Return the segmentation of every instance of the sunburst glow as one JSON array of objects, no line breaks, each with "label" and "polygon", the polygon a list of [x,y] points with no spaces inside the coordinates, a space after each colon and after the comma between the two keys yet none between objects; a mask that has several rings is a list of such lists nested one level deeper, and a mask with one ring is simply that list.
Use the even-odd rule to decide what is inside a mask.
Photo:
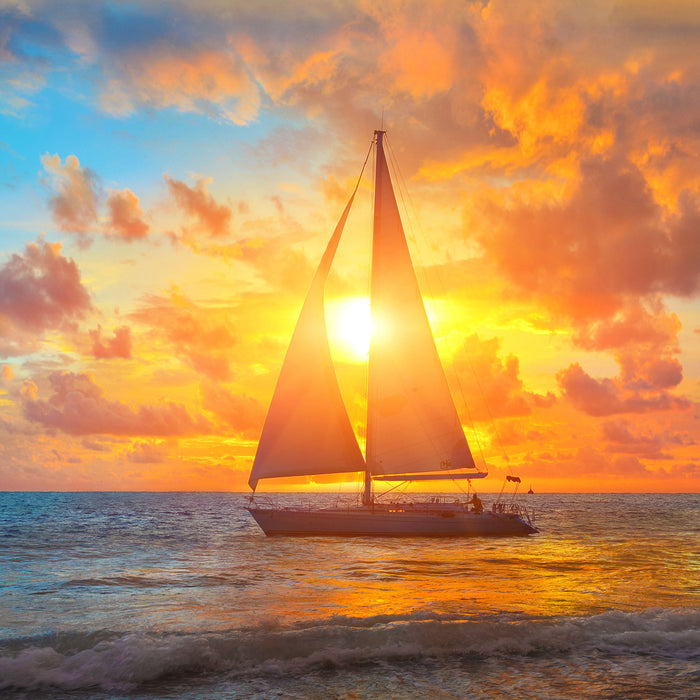
[{"label": "sunburst glow", "polygon": [[364,360],[368,356],[371,333],[371,317],[369,300],[365,297],[348,297],[332,303],[327,311],[328,319],[329,334],[333,343],[342,353],[345,359]]}]

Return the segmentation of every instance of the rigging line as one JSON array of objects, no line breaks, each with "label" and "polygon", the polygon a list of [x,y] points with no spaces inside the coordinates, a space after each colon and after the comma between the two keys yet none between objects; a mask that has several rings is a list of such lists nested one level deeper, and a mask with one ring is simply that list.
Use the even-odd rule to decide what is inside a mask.
[{"label": "rigging line", "polygon": [[[369,147],[354,188],[351,196],[351,200],[354,200],[355,195],[356,195],[363,177],[365,169],[369,159],[370,155],[373,151],[374,140],[372,139],[370,143]],[[342,488],[342,482],[340,482],[340,488]],[[360,434],[360,439],[363,436]],[[359,486],[359,479],[358,481],[358,488]],[[346,407],[346,413],[347,411],[347,405]],[[365,436],[364,436],[366,441],[366,434]],[[359,472],[362,474],[365,472]],[[362,422],[359,423],[362,425]]]},{"label": "rigging line", "polygon": [[[371,173],[372,182],[369,211],[368,230],[370,232],[369,241],[367,248],[367,268],[368,272],[366,284],[367,296],[370,302],[370,325],[372,317],[371,283],[373,256],[373,241],[374,233],[373,229],[375,200],[374,202],[374,194],[376,189],[377,139],[376,134],[373,134],[370,144],[369,152],[373,157]],[[365,381],[365,419],[364,423],[365,433],[365,474],[371,468],[369,463],[370,451],[369,436],[370,438],[369,413],[370,383],[369,368],[369,350]],[[372,346],[371,331],[371,325],[370,326],[370,351]],[[364,483],[359,484],[364,490]],[[374,484],[372,481],[372,491]]]},{"label": "rigging line", "polygon": [[364,161],[353,192],[352,196],[354,197],[358,189],[366,166],[369,159],[369,157],[373,150],[373,145],[374,141],[372,140],[369,147],[367,154]]},{"label": "rigging line", "polygon": [[[364,444],[365,464],[367,469],[366,455],[367,457],[367,412],[369,393],[368,380],[368,363],[366,360],[362,365],[364,369],[361,386],[363,387],[360,393],[359,401],[360,405],[360,415],[364,417],[359,423],[359,432],[361,440]],[[372,253],[371,236],[373,216],[374,201],[372,196],[370,196],[369,219],[366,230],[370,232],[369,243],[366,247],[366,263],[365,268],[367,272],[364,283],[365,290],[365,298],[370,302],[371,267]],[[375,166],[374,168],[375,148],[375,137],[372,135],[363,170],[371,154],[374,156],[371,170],[372,184],[370,191],[374,192]],[[368,346],[366,359],[367,361],[369,354],[369,348]],[[370,345],[371,343],[371,325],[370,327]],[[359,485],[364,488],[363,484]]]},{"label": "rigging line", "polygon": [[[417,227],[420,231],[421,237],[428,252],[432,266],[437,270],[437,265],[430,251],[425,234],[422,229],[415,205],[408,189],[397,159],[385,135],[390,163],[396,175],[396,180],[403,208],[407,215],[407,225],[410,230],[416,252],[422,267],[426,269],[422,261],[421,249],[417,244],[417,239],[413,226],[413,219],[415,219]],[[465,393],[464,387],[459,374],[453,367],[451,372],[455,379],[466,411],[472,433],[482,461],[486,465],[484,451]],[[445,336],[444,325],[436,303],[434,309],[439,331]],[[439,284],[441,296],[447,298],[446,290],[438,273],[436,277]],[[432,285],[428,276],[424,271],[423,276],[430,293]],[[469,359],[467,355],[467,361],[474,372]],[[411,213],[405,200],[410,204]]]}]

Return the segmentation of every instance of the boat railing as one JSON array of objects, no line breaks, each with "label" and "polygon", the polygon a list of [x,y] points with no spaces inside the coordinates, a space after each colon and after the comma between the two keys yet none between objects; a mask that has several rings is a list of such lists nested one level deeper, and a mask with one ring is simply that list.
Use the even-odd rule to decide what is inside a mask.
[{"label": "boat railing", "polygon": [[516,502],[504,503],[506,502],[495,502],[492,506],[492,512],[497,513],[514,515],[526,520],[531,524],[531,518],[534,518],[534,513],[530,511],[524,506]]},{"label": "boat railing", "polygon": [[250,499],[249,503],[255,507],[267,510],[269,509],[280,510],[302,510],[315,511],[321,508],[345,509],[350,510],[358,506],[359,496],[340,496],[330,502],[330,500],[323,506],[319,506],[319,503],[315,501],[300,501],[290,505],[286,505],[280,502],[279,498],[274,498],[267,495],[256,495]]}]

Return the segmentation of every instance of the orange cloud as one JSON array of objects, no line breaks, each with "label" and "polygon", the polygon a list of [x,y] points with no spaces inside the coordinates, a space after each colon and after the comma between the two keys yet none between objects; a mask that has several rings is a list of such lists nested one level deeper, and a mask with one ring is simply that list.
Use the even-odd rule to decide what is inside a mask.
[{"label": "orange cloud", "polygon": [[94,227],[97,221],[98,191],[98,183],[96,174],[88,168],[81,168],[78,158],[73,155],[67,156],[64,165],[58,155],[45,154],[41,159],[44,169],[50,175],[52,188],[58,193],[48,200],[54,219],[61,229],[84,235]]},{"label": "orange cloud", "polygon": [[266,409],[260,402],[244,394],[240,395],[233,394],[217,384],[207,382],[202,385],[202,404],[203,408],[212,412],[227,423],[239,434],[252,438],[257,438],[261,431]]},{"label": "orange cloud", "polygon": [[214,380],[225,381],[231,377],[232,349],[238,341],[228,323],[227,315],[218,309],[209,309],[199,306],[174,288],[168,297],[147,294],[143,299],[140,308],[129,314],[132,319],[146,325],[163,334],[171,344],[176,354],[195,370]]},{"label": "orange cloud", "polygon": [[129,359],[131,356],[132,343],[131,345],[131,332],[129,326],[122,326],[115,329],[113,337],[103,342],[101,337],[102,329],[98,324],[97,329],[88,332],[93,342],[92,349],[92,354],[97,358],[122,358]]},{"label": "orange cloud", "polygon": [[140,206],[138,197],[128,189],[120,191],[111,190],[106,202],[109,215],[107,226],[109,234],[121,240],[129,242],[146,238],[149,228],[143,219],[143,212]]},{"label": "orange cloud", "polygon": [[[516,201],[506,208],[497,209],[489,203],[485,212],[491,224],[478,235],[488,258],[522,289],[545,296],[563,312],[579,318],[588,313],[598,316],[596,308],[608,313],[617,305],[616,299],[623,294],[650,294],[664,287],[674,289],[680,282],[669,273],[674,261],[691,251],[671,244],[668,229],[664,224],[661,212],[639,171],[628,163],[595,158],[581,164],[581,182],[568,203],[534,206]],[[689,272],[697,283],[700,267],[699,259]],[[595,302],[593,307],[581,302],[589,295]]]},{"label": "orange cloud", "polygon": [[137,443],[132,450],[127,453],[126,457],[129,462],[146,464],[161,463],[165,460],[166,453],[160,444],[148,443]]},{"label": "orange cloud", "polygon": [[235,53],[229,50],[212,50],[195,47],[161,45],[121,53],[120,60],[108,67],[112,77],[104,84],[100,100],[102,109],[117,116],[132,114],[137,106],[146,105],[161,109],[171,107],[183,112],[212,112],[233,123],[243,125],[255,118],[261,106],[260,91]]},{"label": "orange cloud", "polygon": [[556,397],[551,393],[545,396],[525,391],[519,375],[519,360],[512,354],[503,360],[498,357],[501,342],[498,338],[482,341],[474,334],[467,337],[462,348],[454,357],[455,370],[467,378],[464,383],[465,397],[472,418],[476,420],[486,420],[494,418],[530,415],[533,405],[544,407],[552,405]]},{"label": "orange cloud", "polygon": [[232,214],[230,207],[217,203],[207,189],[211,179],[199,178],[194,188],[191,188],[184,183],[164,175],[164,179],[171,195],[180,209],[188,216],[195,219],[198,223],[201,230],[211,237],[220,237],[229,234]]},{"label": "orange cloud", "polygon": [[678,332],[681,328],[681,323],[676,313],[666,313],[660,310],[653,314],[640,303],[631,303],[611,317],[592,321],[581,328],[574,337],[575,343],[582,348],[589,350],[605,350],[625,348],[644,347],[651,351],[657,351],[676,345]]},{"label": "orange cloud", "polygon": [[444,28],[440,36],[428,30],[416,26],[390,35],[387,49],[381,56],[379,66],[385,73],[394,76],[396,88],[420,99],[449,90],[455,80],[453,67],[454,55],[453,50],[454,38],[452,28]]}]

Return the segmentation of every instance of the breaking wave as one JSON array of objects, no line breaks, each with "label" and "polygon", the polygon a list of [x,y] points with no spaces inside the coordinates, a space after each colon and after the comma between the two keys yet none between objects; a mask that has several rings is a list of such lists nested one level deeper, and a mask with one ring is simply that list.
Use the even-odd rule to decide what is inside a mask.
[{"label": "breaking wave", "polygon": [[700,609],[652,609],[641,613],[611,612],[585,617],[536,618],[519,615],[478,616],[436,615],[425,611],[399,616],[386,615],[364,618],[336,617],[284,626],[268,619],[248,628],[184,633],[98,631],[90,633],[66,632],[0,641],[0,689],[7,691],[47,690],[124,692],[163,679],[225,674],[228,679],[309,673],[319,669],[340,669],[363,664],[398,664],[413,660],[467,658],[473,661],[572,656],[585,659],[599,656],[662,658],[687,663],[689,669],[700,661]]}]

